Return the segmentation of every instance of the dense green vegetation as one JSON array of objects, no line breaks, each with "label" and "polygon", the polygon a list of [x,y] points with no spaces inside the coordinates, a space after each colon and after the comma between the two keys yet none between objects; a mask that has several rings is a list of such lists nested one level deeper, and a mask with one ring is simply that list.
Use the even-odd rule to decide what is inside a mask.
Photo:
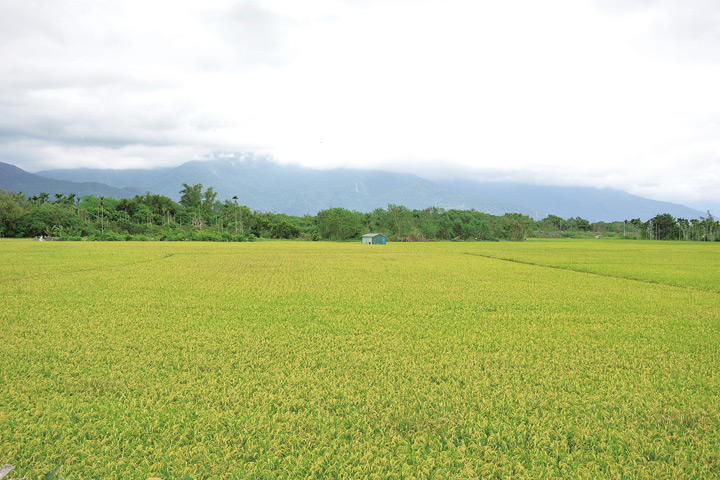
[{"label": "dense green vegetation", "polygon": [[98,198],[93,196],[76,197],[57,194],[52,198],[47,194],[26,198],[22,194],[0,191],[0,237],[30,237],[47,236],[63,240],[167,240],[245,241],[260,238],[321,240],[343,240],[356,238],[363,233],[382,232],[392,241],[459,240],[521,240],[529,236],[574,237],[607,236],[648,239],[720,240],[720,223],[710,215],[692,220],[676,219],[668,214],[658,215],[646,222],[636,219],[627,221],[591,223],[579,217],[566,219],[551,215],[537,223],[525,215],[514,213],[496,216],[472,210],[427,208],[422,210],[411,210],[399,205],[391,205],[366,213],[339,208],[326,209],[313,216],[300,217],[268,212],[251,211],[247,206],[238,205],[237,198],[219,201],[212,187],[203,190],[203,186],[183,184],[179,204],[168,197],[149,193],[129,199]]},{"label": "dense green vegetation", "polygon": [[41,242],[8,239],[0,241],[0,328],[4,336],[0,346],[0,462],[15,464],[14,477],[37,480],[58,464],[69,480],[161,477],[165,479],[326,478],[715,478],[720,477],[720,311],[720,251],[715,243],[532,240],[520,243],[391,243],[384,247],[332,242],[268,242],[212,244],[197,242]]}]

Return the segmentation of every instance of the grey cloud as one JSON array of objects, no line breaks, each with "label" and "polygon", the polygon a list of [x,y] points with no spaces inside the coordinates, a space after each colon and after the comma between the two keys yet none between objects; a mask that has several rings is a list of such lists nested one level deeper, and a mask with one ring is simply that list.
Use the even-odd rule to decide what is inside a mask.
[{"label": "grey cloud", "polygon": [[9,65],[13,67],[6,71],[0,79],[0,85],[4,91],[0,93],[0,97],[9,92],[44,90],[65,88],[72,86],[90,92],[99,90],[116,88],[125,91],[147,92],[158,91],[165,91],[179,87],[180,83],[179,79],[170,77],[160,77],[154,76],[141,70],[127,70],[118,65],[110,65],[99,68],[95,65],[81,64],[58,60],[56,61],[15,63],[10,60]]},{"label": "grey cloud", "polygon": [[112,89],[106,92],[89,92],[83,88],[74,87],[64,89],[47,89],[30,90],[13,99],[6,95],[0,96],[0,156],[4,152],[4,148],[9,143],[24,139],[35,139],[53,143],[59,146],[99,146],[114,149],[127,145],[141,144],[150,146],[184,144],[195,141],[206,132],[218,127],[217,122],[201,114],[192,103],[174,94],[151,94],[149,99],[144,97],[139,100],[121,89]]},{"label": "grey cloud", "polygon": [[1,14],[0,19],[0,38],[5,48],[12,48],[20,44],[24,46],[27,38],[34,38],[36,42],[41,44],[46,43],[55,44],[64,43],[65,22],[57,21],[62,18],[62,10],[57,8],[61,4],[57,2],[51,2],[42,6],[29,2],[9,0],[0,7]]},{"label": "grey cloud", "polygon": [[[285,46],[282,29],[287,22],[280,16],[264,8],[255,1],[244,1],[223,10],[212,12],[207,15],[210,25],[216,28],[216,33],[225,48],[215,59],[219,65],[226,66],[229,58],[233,60],[233,67],[238,68],[243,68],[260,65],[276,65],[283,64],[286,60],[284,52]],[[207,57],[205,65],[209,65]]]},{"label": "grey cloud", "polygon": [[119,146],[115,148],[99,147],[84,145],[59,145],[55,142],[41,139],[22,139],[4,144],[0,149],[0,161],[11,163],[27,171],[33,172],[44,169],[55,168],[70,168],[87,166],[95,168],[109,167],[116,168],[147,168],[163,166],[173,166],[189,160],[202,159],[206,156],[207,150],[190,145],[149,146],[138,144]]},{"label": "grey cloud", "polygon": [[611,13],[625,13],[646,10],[664,2],[664,0],[594,0],[594,4],[599,10]]},{"label": "grey cloud", "polygon": [[6,142],[23,138],[43,140],[62,145],[77,145],[100,146],[112,148],[135,144],[152,145],[166,145],[181,144],[194,141],[187,135],[193,133],[201,136],[203,131],[211,129],[217,125],[207,120],[181,111],[135,112],[116,105],[97,111],[84,110],[80,111],[65,108],[51,109],[34,108],[25,105],[15,108],[16,112],[6,117],[0,107],[0,115],[8,120],[0,119],[0,144]]},{"label": "grey cloud", "polygon": [[623,15],[641,13],[653,13],[656,17],[654,28],[656,35],[662,38],[693,41],[713,44],[720,40],[720,9],[716,0],[596,0],[595,3],[598,9],[613,14]]},{"label": "grey cloud", "polygon": [[657,27],[661,33],[674,36],[678,38],[709,43],[715,43],[720,41],[720,10],[716,1],[706,1],[702,2],[696,2],[700,5],[691,6],[692,4],[675,5],[670,9],[665,17],[664,22]]},{"label": "grey cloud", "polygon": [[[44,149],[53,144],[58,148],[99,147],[116,150],[132,144],[154,147],[192,143],[205,132],[218,126],[216,122],[203,116],[197,99],[186,98],[182,91],[182,66],[172,64],[175,59],[164,58],[173,42],[172,38],[136,38],[124,31],[123,14],[115,2],[48,2],[41,4],[11,0],[0,3],[0,56],[4,71],[0,78],[0,159],[17,159],[24,154],[35,163],[39,144]],[[188,52],[189,56],[202,56],[202,52]]]},{"label": "grey cloud", "polygon": [[40,5],[34,2],[11,1],[0,4],[0,50],[5,58],[11,58],[15,55],[21,55],[30,60],[38,59],[53,60],[79,60],[83,57],[91,56],[96,59],[101,59],[103,51],[109,47],[116,47],[121,34],[114,20],[116,16],[112,5],[104,2],[88,2],[81,4],[69,4],[65,2],[44,2]]}]

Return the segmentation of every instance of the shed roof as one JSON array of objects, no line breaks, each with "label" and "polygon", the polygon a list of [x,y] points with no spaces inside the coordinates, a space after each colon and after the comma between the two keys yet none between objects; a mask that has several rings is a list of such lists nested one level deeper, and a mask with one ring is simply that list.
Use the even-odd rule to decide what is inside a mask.
[{"label": "shed roof", "polygon": [[362,238],[370,238],[378,236],[382,236],[382,234],[378,233],[370,233],[362,235]]}]

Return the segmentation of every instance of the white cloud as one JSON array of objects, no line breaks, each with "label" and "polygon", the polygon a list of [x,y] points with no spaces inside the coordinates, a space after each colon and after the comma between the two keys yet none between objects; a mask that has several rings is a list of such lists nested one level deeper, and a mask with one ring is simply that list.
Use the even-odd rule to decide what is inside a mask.
[{"label": "white cloud", "polygon": [[0,77],[0,157],[28,169],[102,165],[129,167],[178,164],[217,151],[261,151],[271,153],[278,161],[320,167],[342,166],[384,168],[430,174],[456,169],[537,182],[610,186],[665,200],[720,200],[717,187],[720,139],[717,127],[720,99],[715,92],[720,80],[717,15],[710,0],[606,2],[572,0],[484,2],[458,0],[374,1],[311,0],[307,1],[103,2],[51,3],[41,9],[25,2],[10,0],[0,5],[0,58],[7,73]]}]

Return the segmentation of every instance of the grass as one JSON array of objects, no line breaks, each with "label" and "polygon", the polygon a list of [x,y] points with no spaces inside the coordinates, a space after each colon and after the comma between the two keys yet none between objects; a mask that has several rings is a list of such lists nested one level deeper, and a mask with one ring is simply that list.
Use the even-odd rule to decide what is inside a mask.
[{"label": "grass", "polygon": [[33,480],[60,463],[66,479],[171,478],[427,478],[515,477],[520,478],[704,478],[720,476],[720,250],[717,245],[653,242],[552,240],[517,243],[390,244],[384,247],[322,242],[265,242],[238,244],[172,243],[72,243],[0,241],[0,329],[3,333],[0,356],[0,462],[16,465],[15,476]]}]

